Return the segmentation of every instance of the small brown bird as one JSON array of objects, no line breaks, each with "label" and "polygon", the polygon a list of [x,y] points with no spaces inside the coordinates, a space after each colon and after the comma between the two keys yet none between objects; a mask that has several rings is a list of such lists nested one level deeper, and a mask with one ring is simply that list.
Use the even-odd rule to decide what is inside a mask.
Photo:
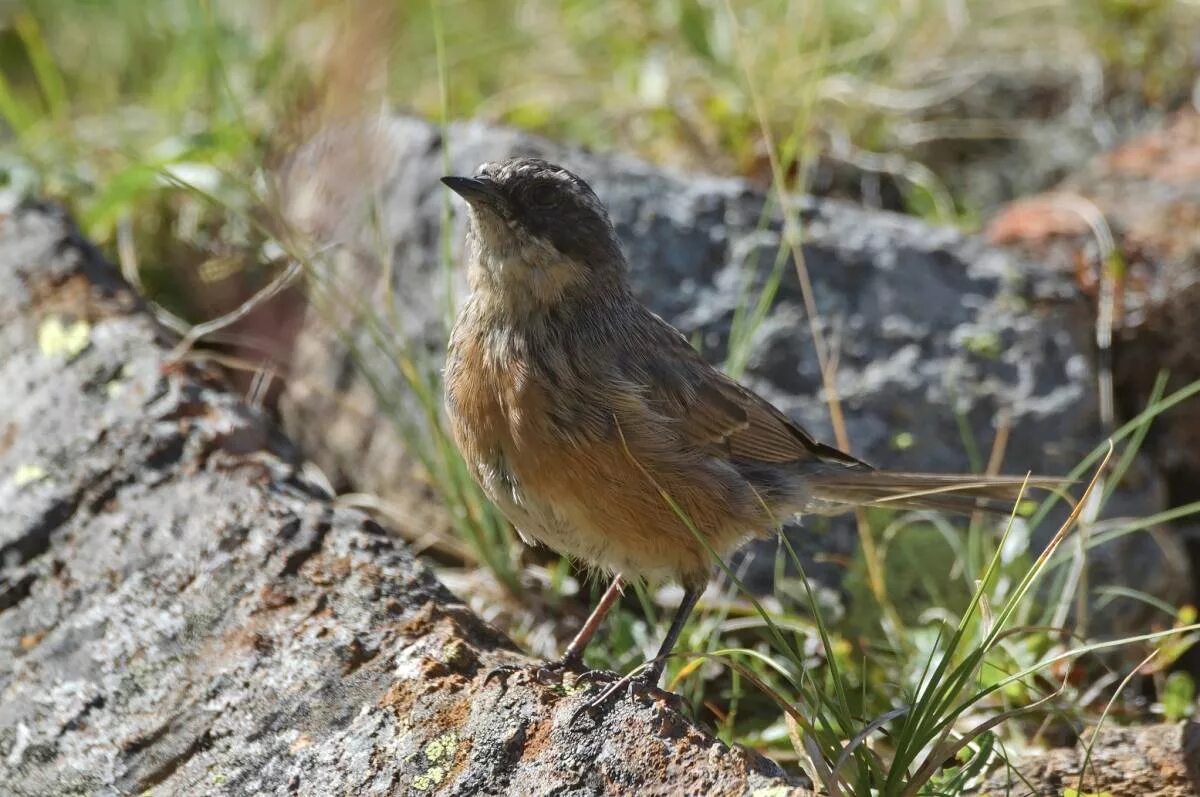
[{"label": "small brown bird", "polygon": [[[526,157],[483,165],[473,177],[445,177],[442,182],[468,202],[470,214],[466,246],[471,292],[453,329],[446,367],[446,404],[454,437],[476,480],[527,541],[535,540],[617,577],[555,668],[580,668],[585,645],[618,595],[622,577],[680,581],[686,591],[657,657],[635,679],[646,687],[656,687],[666,660],[715,563],[695,532],[723,557],[754,535],[766,534],[797,513],[842,511],[862,504],[972,512],[976,508],[1009,511],[1026,478],[884,472],[818,440],[759,396],[705,362],[680,333],[634,299],[627,280],[627,263],[605,208],[588,184],[562,167]],[[1058,486],[1059,480],[1034,480],[1033,485]]]}]

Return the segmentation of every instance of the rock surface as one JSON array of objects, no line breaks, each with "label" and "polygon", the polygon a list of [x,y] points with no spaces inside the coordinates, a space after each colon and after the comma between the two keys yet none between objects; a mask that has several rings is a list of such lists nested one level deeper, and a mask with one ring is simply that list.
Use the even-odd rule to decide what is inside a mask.
[{"label": "rock surface", "polygon": [[[1033,751],[1022,756],[1016,766],[1018,772],[1001,770],[990,777],[983,788],[973,793],[1011,797],[1059,797],[1072,788],[1083,794],[1137,795],[1141,797],[1191,797],[1200,793],[1200,722],[1186,722],[1135,727],[1105,726],[1095,738],[1090,757],[1081,747]],[[1085,776],[1079,777],[1087,759]]]},{"label": "rock surface", "polygon": [[595,728],[571,729],[566,722],[583,697],[514,677],[506,691],[482,678],[496,664],[523,662],[510,643],[466,609],[389,532],[358,511],[334,508],[283,438],[228,390],[220,373],[197,363],[170,363],[166,337],[112,270],[53,212],[31,208],[0,220],[0,444],[0,790],[9,795],[120,794],[755,794],[806,794],[765,758],[723,745],[650,697],[624,702]]},{"label": "rock surface", "polygon": [[[1010,204],[990,222],[986,235],[995,243],[1037,259],[1054,279],[1071,281],[1077,294],[1087,299],[1091,318],[1111,318],[1111,363],[1114,411],[1119,421],[1133,417],[1150,402],[1158,379],[1165,376],[1165,392],[1180,390],[1200,379],[1200,233],[1200,113],[1190,110],[1178,112],[1160,128],[1130,140],[1095,160],[1051,191]],[[1150,428],[1143,449],[1162,483],[1166,507],[1182,507],[1200,502],[1200,398],[1195,397],[1163,413]],[[1200,520],[1193,514],[1170,523],[1169,534],[1194,577],[1200,572]],[[1200,671],[1200,648],[1192,647],[1180,665],[1194,673]]]},{"label": "rock surface", "polygon": [[[396,116],[373,126],[330,130],[299,151],[279,183],[291,220],[321,243],[344,246],[328,275],[344,298],[309,320],[297,341],[292,370],[296,383],[283,395],[282,410],[288,430],[340,486],[374,492],[405,507],[419,504],[391,415],[408,390],[362,319],[363,308],[397,322],[389,335],[417,340],[434,363],[444,340],[449,281],[440,266],[443,245],[459,246],[463,221],[457,202],[449,231],[443,224],[446,198],[437,180],[446,171],[469,174],[482,160],[531,153],[564,163],[589,180],[607,204],[630,260],[635,291],[656,311],[698,341],[709,360],[721,362],[747,286],[752,304],[776,262],[785,233],[778,212],[742,180],[672,175],[629,157],[594,155],[479,122],[451,124],[445,133],[422,120]],[[1088,306],[1071,284],[981,240],[903,216],[870,211],[832,200],[798,199],[806,265],[824,337],[831,342],[840,396],[854,453],[878,465],[917,470],[965,471],[982,467],[1001,427],[1008,431],[1002,470],[1064,474],[1106,436],[1097,413]],[[781,261],[779,292],[753,339],[747,382],[823,439],[834,439],[797,271],[790,261]],[[1139,574],[1135,586],[1170,600],[1188,600],[1193,585],[1177,549],[1131,536],[1097,554],[1112,574]],[[852,524],[835,521],[825,535],[821,519],[809,519],[796,537],[808,550],[845,555],[856,546]],[[1163,480],[1144,468],[1141,483],[1112,502],[1109,512],[1145,515],[1162,508]],[[772,566],[766,562],[749,577],[764,585]],[[377,380],[374,390],[355,365],[356,360]],[[387,313],[385,296],[395,296],[397,312]]]},{"label": "rock surface", "polygon": [[[1050,192],[1013,203],[989,223],[989,239],[1037,258],[1050,270],[1076,283],[1078,292],[1097,308],[1100,304],[1100,275],[1106,269],[1113,275],[1113,339],[1112,360],[1116,410],[1124,418],[1132,417],[1147,404],[1160,371],[1168,374],[1167,391],[1176,390],[1200,378],[1200,233],[1200,113],[1180,112],[1160,129],[1131,140],[1104,155]],[[1200,399],[1183,403],[1163,416],[1147,439],[1147,449],[1164,477],[1170,505],[1180,506],[1200,500]],[[1192,562],[1200,564],[1200,523],[1184,522],[1192,549]]]}]

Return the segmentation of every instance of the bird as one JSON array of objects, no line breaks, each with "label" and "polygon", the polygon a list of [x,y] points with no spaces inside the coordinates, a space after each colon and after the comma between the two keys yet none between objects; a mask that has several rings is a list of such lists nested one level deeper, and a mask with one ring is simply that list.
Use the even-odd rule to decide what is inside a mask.
[{"label": "bird", "polygon": [[[472,176],[443,176],[442,183],[465,201],[468,214],[464,252],[469,292],[452,327],[444,368],[445,407],[452,436],[474,478],[527,544],[537,542],[613,577],[600,602],[558,660],[542,666],[541,672],[582,671],[583,653],[626,582],[632,579],[678,582],[685,590],[656,656],[623,682],[626,688],[656,690],[666,663],[714,568],[713,554],[724,557],[752,537],[770,534],[792,517],[809,513],[829,514],[868,505],[969,513],[979,509],[1008,513],[1027,486],[1058,487],[1060,480],[1028,477],[912,473],[881,470],[815,437],[759,395],[707,362],[682,334],[636,299],[629,281],[629,265],[606,208],[588,182],[562,166],[538,158],[519,157],[482,164]],[[599,707],[615,694],[615,684],[588,706]]]}]

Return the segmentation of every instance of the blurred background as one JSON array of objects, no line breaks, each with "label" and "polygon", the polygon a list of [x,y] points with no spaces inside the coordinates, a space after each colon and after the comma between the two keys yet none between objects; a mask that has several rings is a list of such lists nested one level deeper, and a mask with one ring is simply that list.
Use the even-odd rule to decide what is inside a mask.
[{"label": "blurred background", "polygon": [[[1200,413],[1195,412],[1196,246],[1200,4],[1179,0],[505,0],[257,0],[27,0],[0,4],[0,210],[31,198],[62,203],[89,237],[152,299],[164,323],[182,333],[272,293],[276,310],[204,339],[195,356],[220,358],[254,401],[274,412],[284,385],[317,394],[343,379],[286,371],[292,334],[314,317],[351,336],[365,330],[375,356],[353,358],[367,385],[356,410],[389,422],[399,454],[365,474],[348,465],[366,444],[336,405],[283,399],[286,428],[322,466],[340,500],[377,509],[436,564],[447,583],[534,654],[552,656],[583,615],[594,585],[568,561],[523,547],[472,485],[440,425],[439,352],[455,299],[456,211],[432,180],[461,153],[487,152],[497,128],[461,126],[468,119],[542,135],[601,170],[609,153],[665,169],[675,191],[694,173],[740,179],[729,189],[780,230],[776,265],[739,287],[714,343],[702,321],[685,332],[732,373],[766,371],[754,352],[776,296],[814,219],[836,229],[819,208],[788,209],[787,196],[843,199],[858,211],[902,213],[908,240],[940,240],[964,273],[997,244],[1044,263],[1086,316],[1076,337],[1096,427],[1068,456],[1085,482],[1100,455],[1083,456],[1107,434],[1118,433],[1121,469],[1102,494],[1141,477],[1155,500],[1085,517],[1106,540],[1155,529],[1176,561],[1200,561],[1200,543],[1169,526],[1200,509],[1195,476]],[[725,739],[757,747],[790,764],[811,757],[779,703],[796,700],[821,713],[820,690],[838,683],[853,699],[831,711],[830,739],[845,739],[921,691],[930,661],[962,659],[982,684],[1022,674],[998,692],[955,683],[972,700],[949,724],[1030,704],[1059,688],[1058,700],[1003,731],[979,730],[967,756],[938,777],[957,783],[994,754],[995,740],[1070,740],[1103,709],[1133,663],[1158,650],[1115,713],[1127,721],[1182,717],[1194,710],[1197,663],[1186,658],[1194,634],[1136,643],[1116,657],[1076,656],[1049,673],[1039,664],[1104,631],[1135,636],[1194,624],[1194,578],[1186,573],[1182,589],[1115,587],[1145,612],[1098,630],[1084,622],[1091,599],[1116,599],[1064,564],[1046,588],[1019,590],[1056,525],[1006,538],[1002,523],[953,528],[936,518],[899,519],[883,512],[857,518],[857,536],[840,548],[823,538],[798,558],[822,573],[814,586],[782,551],[750,592],[720,578],[684,637],[684,648],[711,656],[673,661],[668,680]],[[403,262],[405,241],[388,233],[362,276],[331,252],[335,243],[296,229],[297,203],[316,208],[318,227],[343,208],[328,198],[375,194],[373,119],[427,119],[428,181],[438,224],[414,247],[449,284],[446,313],[416,330],[374,303],[348,319],[335,308],[393,292],[426,295],[389,264]],[[628,671],[652,648],[675,593],[651,587],[632,590],[590,663]],[[822,437],[846,436],[817,340],[789,338],[786,357],[811,361]],[[952,343],[980,359],[1003,360],[1007,338],[976,335]],[[1012,606],[1017,628],[1000,643],[980,611],[980,593],[992,608]],[[763,600],[797,644],[781,654],[749,596]],[[880,449],[913,464],[913,435],[892,428]],[[1003,305],[1015,326],[1046,315],[1024,294]],[[990,441],[964,442],[963,467],[987,467]],[[371,211],[401,219],[425,200],[397,204],[394,196]],[[1124,341],[1135,368],[1113,368],[1113,340]],[[796,312],[788,328],[806,329],[800,287],[793,286]],[[956,435],[973,422],[966,412],[940,419]],[[617,218],[620,232],[636,239],[635,210]],[[744,671],[716,663],[731,650],[744,653]],[[1151,451],[1146,478],[1133,462],[1143,442]],[[649,302],[669,300],[649,282],[640,286]],[[1080,367],[1048,357],[1044,367],[1057,373]],[[605,199],[627,183],[601,177]],[[1169,433],[1150,428],[1170,409]],[[963,637],[944,635],[942,621],[959,625]],[[1116,218],[1133,205],[1148,217]],[[1049,247],[1082,236],[1084,246]]]},{"label": "blurred background", "polygon": [[[308,134],[334,120],[390,107],[435,119],[477,117],[599,149],[635,152],[658,164],[747,177],[764,187],[771,179],[767,144],[772,138],[807,189],[971,228],[1005,200],[1050,186],[1095,154],[1192,100],[1200,19],[1195,3],[1160,0],[846,0],[656,0],[637,2],[435,0],[431,2],[280,0],[223,3],[216,0],[30,0],[6,3],[0,41],[0,108],[9,128],[3,175],[10,195],[33,191],[68,202],[91,237],[115,252],[118,227],[127,224],[149,270],[168,260],[176,269],[203,257],[213,235],[231,247],[246,233],[215,228],[233,223],[226,208],[244,208],[254,178]],[[168,168],[220,199],[221,205],[199,204],[159,176]]]}]

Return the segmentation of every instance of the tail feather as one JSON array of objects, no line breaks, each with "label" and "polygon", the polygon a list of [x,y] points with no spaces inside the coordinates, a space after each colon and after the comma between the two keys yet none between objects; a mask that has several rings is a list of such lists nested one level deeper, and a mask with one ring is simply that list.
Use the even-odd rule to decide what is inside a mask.
[{"label": "tail feather", "polygon": [[1010,514],[1017,500],[1031,489],[1036,489],[1058,492],[1072,482],[1066,479],[1037,476],[992,476],[914,473],[870,470],[846,469],[815,474],[809,477],[813,497],[833,511],[841,511],[856,506],[880,506],[901,509],[927,509],[969,514],[979,510],[999,514]]}]

